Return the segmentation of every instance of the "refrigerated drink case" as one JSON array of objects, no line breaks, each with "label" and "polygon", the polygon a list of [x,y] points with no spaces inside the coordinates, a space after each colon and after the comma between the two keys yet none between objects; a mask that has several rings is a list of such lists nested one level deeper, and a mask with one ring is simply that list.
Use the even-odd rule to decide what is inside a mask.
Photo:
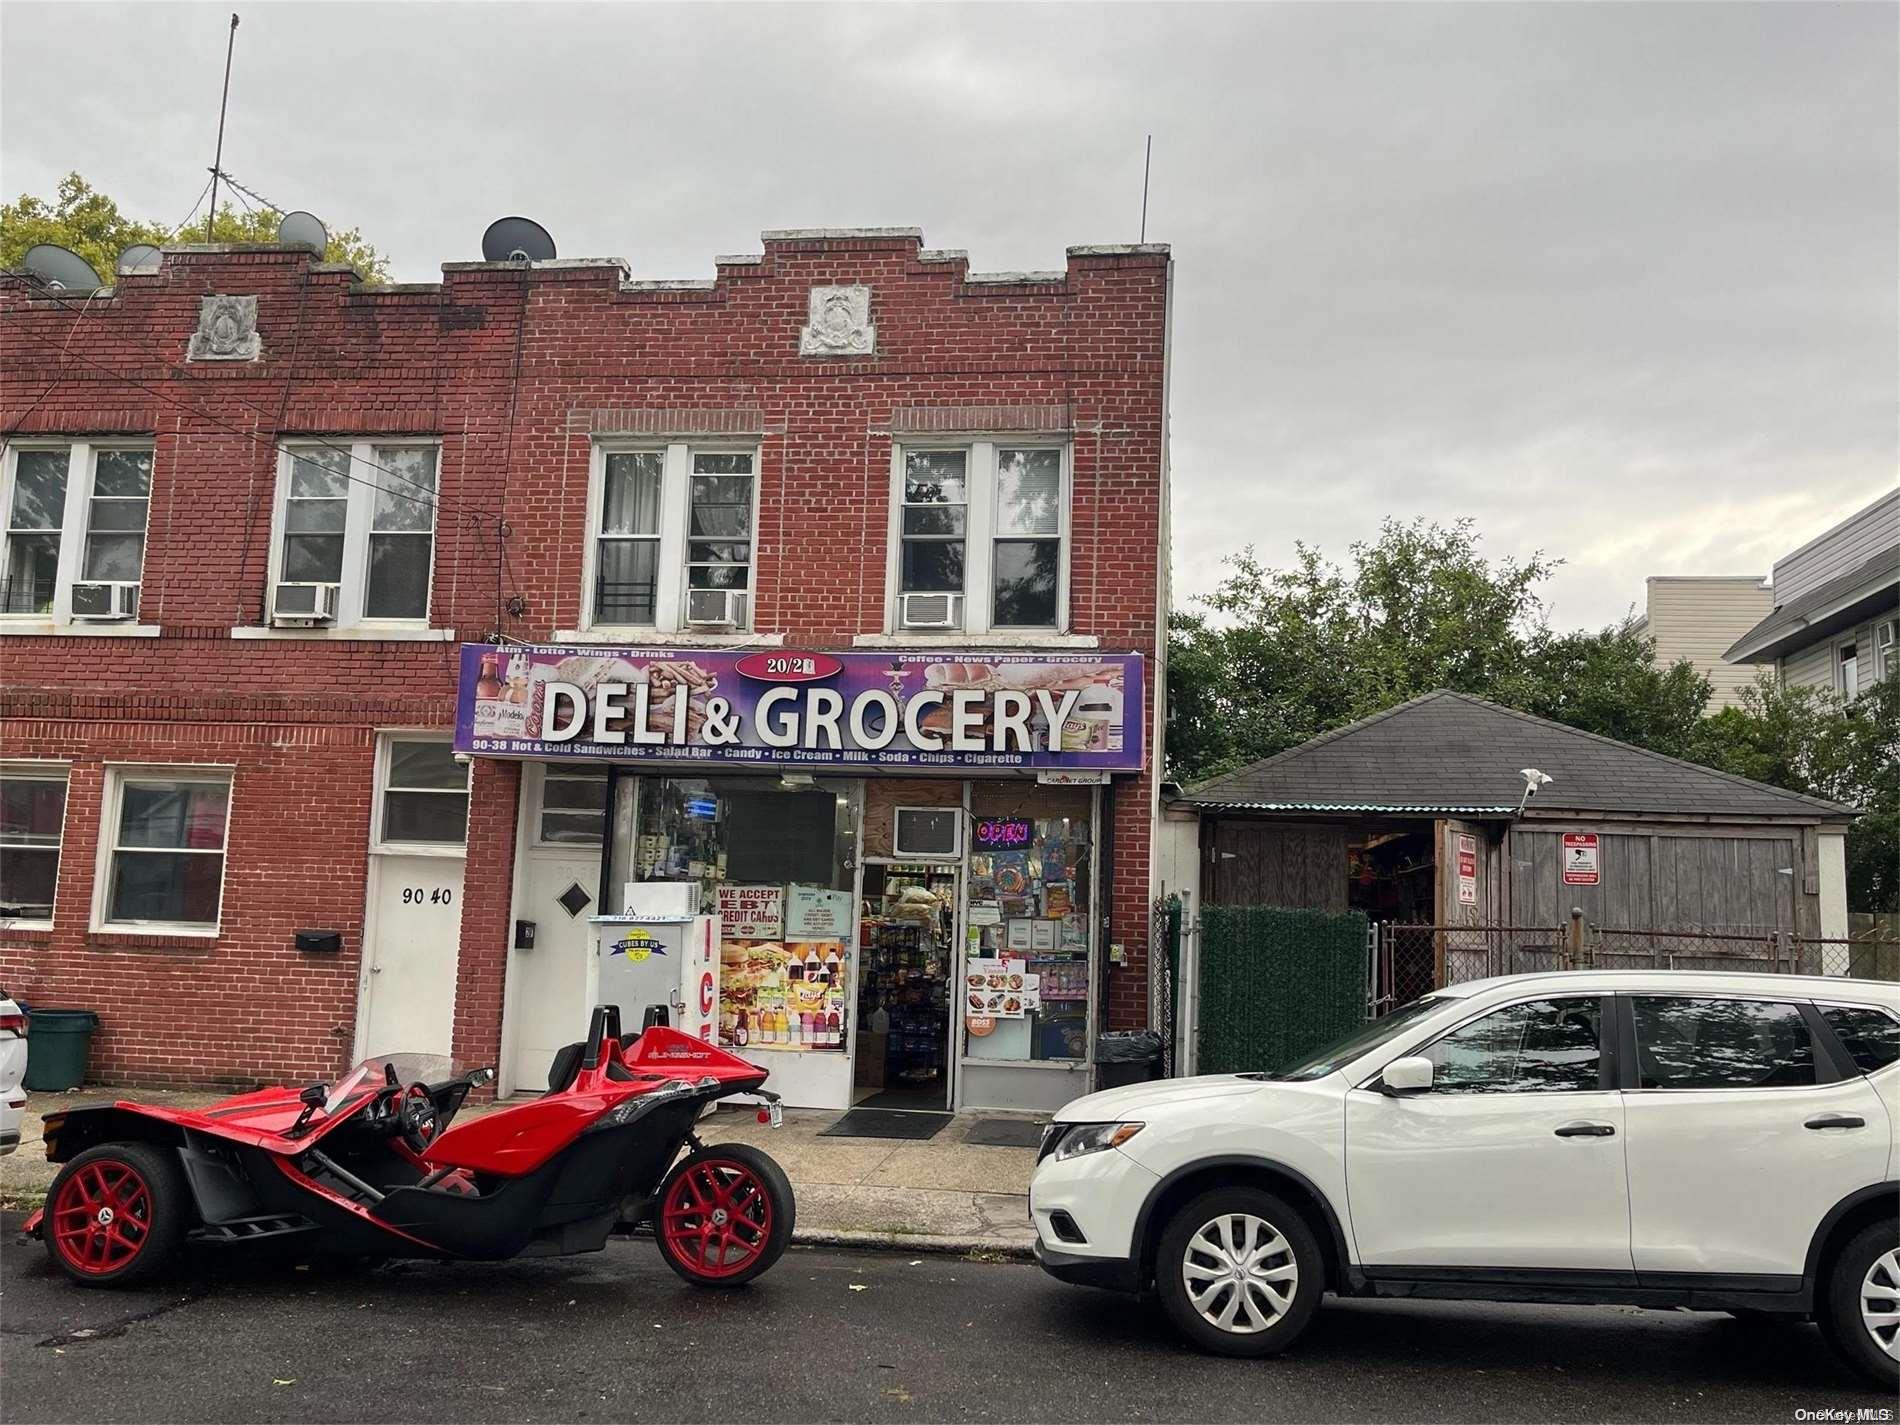
[{"label": "refrigerated drink case", "polygon": [[617,1004],[629,1033],[648,1022],[663,1022],[709,1042],[715,1041],[719,993],[718,916],[692,913],[699,889],[696,883],[630,884],[625,889],[626,913],[593,917],[594,951],[589,960],[588,1004]]}]

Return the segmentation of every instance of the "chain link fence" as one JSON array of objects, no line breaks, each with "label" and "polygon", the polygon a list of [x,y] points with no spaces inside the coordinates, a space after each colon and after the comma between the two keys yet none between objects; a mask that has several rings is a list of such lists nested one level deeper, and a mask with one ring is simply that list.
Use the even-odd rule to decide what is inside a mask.
[{"label": "chain link fence", "polygon": [[1372,968],[1371,1006],[1380,1015],[1445,985],[1493,976],[1577,968],[1714,970],[1741,973],[1791,973],[1900,981],[1900,940],[1870,937],[1844,938],[1799,937],[1785,931],[1606,928],[1591,925],[1580,918],[1559,926],[1423,925],[1384,923],[1377,926]]}]

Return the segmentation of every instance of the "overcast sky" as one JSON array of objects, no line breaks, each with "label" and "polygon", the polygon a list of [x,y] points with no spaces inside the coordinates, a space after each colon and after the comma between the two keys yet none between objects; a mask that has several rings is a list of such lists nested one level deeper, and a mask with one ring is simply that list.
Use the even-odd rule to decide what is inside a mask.
[{"label": "overcast sky", "polygon": [[[1136,239],[1144,133],[1156,136],[1148,237],[1172,243],[1178,270],[1173,412],[1177,578],[1184,597],[1212,587],[1223,555],[1248,542],[1277,564],[1300,538],[1338,556],[1388,516],[1475,517],[1495,555],[1543,549],[1568,561],[1551,588],[1558,624],[1602,623],[1641,603],[1648,573],[1752,573],[1892,486],[1900,463],[1900,272],[1900,9],[1890,4],[1604,4],[847,7],[245,4],[233,74],[224,166],[277,203],[362,228],[405,280],[431,280],[442,261],[474,258],[487,221],[517,211],[543,220],[566,256],[624,256],[642,278],[710,276],[715,253],[756,251],[761,228],[920,225],[928,246],[968,248],[974,270],[1062,267],[1065,245]],[[177,222],[203,184],[213,144],[228,6],[8,3],[0,11],[0,186],[44,194],[75,168],[141,218]]]}]

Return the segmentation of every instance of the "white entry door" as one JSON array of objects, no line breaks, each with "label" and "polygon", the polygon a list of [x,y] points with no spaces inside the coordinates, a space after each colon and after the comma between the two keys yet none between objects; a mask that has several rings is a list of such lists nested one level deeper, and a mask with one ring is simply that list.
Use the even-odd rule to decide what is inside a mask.
[{"label": "white entry door", "polygon": [[522,800],[519,889],[514,920],[533,925],[532,945],[522,945],[512,935],[507,977],[508,1010],[501,1089],[505,1093],[543,1091],[555,1052],[584,1037],[588,1026],[587,966],[592,950],[591,917],[600,913],[599,877],[605,821],[606,773],[601,769],[538,765],[527,768]]},{"label": "white entry door", "polygon": [[469,768],[454,761],[449,741],[438,737],[390,735],[379,746],[377,787],[371,832],[371,869],[357,1042],[357,1057],[400,1052],[451,1054],[464,879]]}]

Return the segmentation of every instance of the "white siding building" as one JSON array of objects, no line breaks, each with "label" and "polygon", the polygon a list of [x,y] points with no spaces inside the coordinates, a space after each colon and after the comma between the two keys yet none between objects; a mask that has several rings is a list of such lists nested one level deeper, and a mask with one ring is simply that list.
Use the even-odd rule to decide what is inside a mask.
[{"label": "white siding building", "polygon": [[1739,703],[1741,691],[1754,683],[1759,671],[1751,665],[1730,663],[1722,655],[1741,637],[1770,613],[1774,604],[1767,582],[1760,576],[1651,576],[1646,582],[1646,611],[1637,631],[1654,641],[1656,665],[1665,668],[1685,659],[1714,686],[1708,707],[1711,712]]}]

